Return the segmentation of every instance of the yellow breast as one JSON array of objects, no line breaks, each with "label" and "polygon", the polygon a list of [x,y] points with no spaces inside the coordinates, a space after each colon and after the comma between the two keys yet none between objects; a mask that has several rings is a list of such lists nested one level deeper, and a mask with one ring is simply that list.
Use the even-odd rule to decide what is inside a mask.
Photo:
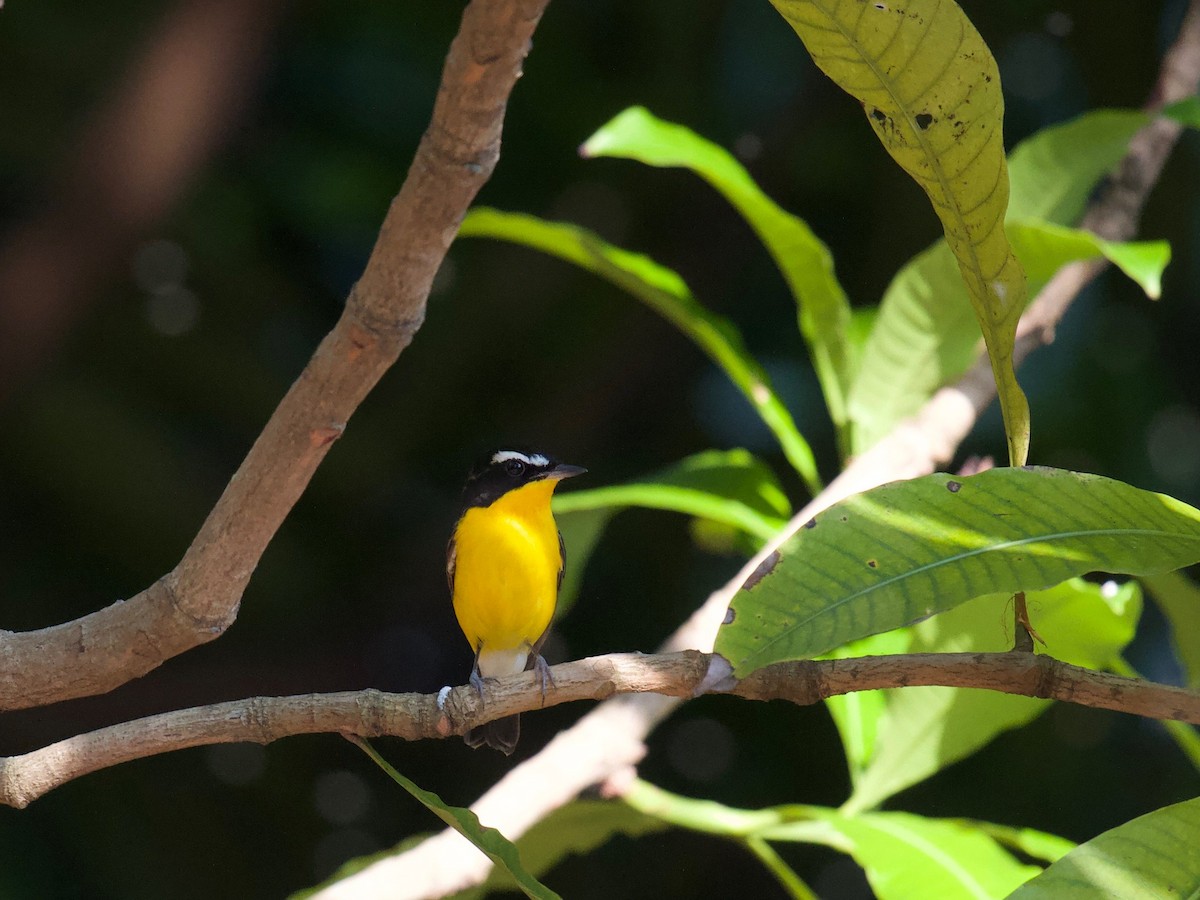
[{"label": "yellow breast", "polygon": [[470,507],[457,525],[454,536],[456,557],[453,603],[458,623],[475,651],[510,651],[535,644],[550,625],[557,598],[557,582],[562,563],[556,527],[549,509],[555,482],[541,479],[506,493],[488,507]]}]

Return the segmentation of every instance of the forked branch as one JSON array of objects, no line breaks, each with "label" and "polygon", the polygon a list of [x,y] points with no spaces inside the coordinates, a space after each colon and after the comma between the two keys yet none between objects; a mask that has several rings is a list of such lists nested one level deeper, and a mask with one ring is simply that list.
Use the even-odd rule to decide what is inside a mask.
[{"label": "forked branch", "polygon": [[498,158],[504,111],[547,0],[472,0],[449,51],[433,115],[399,195],[393,200],[363,275],[350,294],[344,313],[278,406],[176,568],[136,595],[73,621],[29,633],[0,632],[0,711],[32,707],[108,691],[152,670],[171,657],[220,636],[235,619],[242,594],[265,549],[356,408],[413,337],[422,322],[431,283],[471,201],[489,177]]}]

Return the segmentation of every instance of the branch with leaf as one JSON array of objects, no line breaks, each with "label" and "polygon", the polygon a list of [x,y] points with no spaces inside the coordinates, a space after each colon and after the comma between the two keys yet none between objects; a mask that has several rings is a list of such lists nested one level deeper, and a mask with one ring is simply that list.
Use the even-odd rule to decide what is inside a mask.
[{"label": "branch with leaf", "polygon": [[[711,648],[732,599],[777,548],[833,503],[891,480],[921,476],[946,463],[996,393],[992,359],[975,362],[979,332],[954,254],[942,241],[912,261],[891,283],[867,333],[848,327],[850,308],[833,275],[830,253],[801,221],[769,201],[729,153],[684,129],[634,109],[618,117],[584,145],[585,155],[623,156],[656,165],[688,167],[718,189],[750,223],[776,259],[799,307],[801,327],[843,446],[855,452],[843,472],[665,642],[664,649]],[[1053,337],[1053,327],[1082,287],[1108,264],[1114,264],[1155,298],[1170,249],[1162,242],[1121,244],[1136,231],[1137,216],[1183,125],[1197,122],[1195,94],[1200,78],[1200,5],[1193,2],[1164,63],[1149,111],[1100,111],[1043,131],[1015,149],[1008,162],[1013,184],[1006,224],[1034,295],[1015,347],[1008,350],[1016,362]],[[828,704],[840,728],[855,786],[855,802],[861,811],[988,743],[1000,731],[1030,721],[1040,710],[998,709],[954,690],[923,696],[924,688],[885,693],[865,692]],[[482,797],[473,807],[487,821],[516,836],[590,785],[605,781],[641,760],[643,737],[676,708],[677,700],[644,695],[610,699]],[[657,309],[675,304],[673,319],[694,302],[682,278],[576,228],[488,211],[474,211],[463,231],[535,245],[623,285],[649,272],[630,293]],[[451,893],[488,878],[488,863],[465,855],[458,834],[448,832],[327,886],[321,897],[358,897],[386,888],[415,897]],[[953,621],[968,604],[913,627],[848,646],[837,653],[892,652],[915,646],[966,649],[996,638],[998,611],[965,621]],[[1104,631],[1106,617],[1126,621],[1119,645],[1095,656],[1091,665],[1132,672],[1119,653],[1132,634],[1142,596],[1136,582],[1116,588],[1091,587],[1091,611],[1077,617],[1070,602],[1058,606],[1075,632]],[[1183,658],[1194,656],[1194,615],[1181,614],[1197,597],[1188,583],[1160,576],[1146,580],[1157,598],[1175,594],[1169,613]],[[764,479],[761,490],[732,489],[723,495],[739,517],[750,507],[776,517],[780,510],[762,499],[779,495],[773,479]],[[970,724],[942,757],[934,747],[915,753],[903,736],[941,735],[965,720]],[[577,522],[576,544],[586,556],[602,525],[594,514]],[[1168,726],[1184,751],[1200,767],[1200,742],[1191,728]],[[1052,605],[1033,600],[1039,630],[1053,634]],[[1004,853],[989,835],[976,835],[992,861]],[[778,5],[823,16],[822,3]],[[895,878],[895,865],[887,871],[867,869],[873,883]],[[794,896],[805,896],[791,876],[780,879]],[[919,760],[889,778],[897,759]],[[844,56],[853,58],[870,41],[850,47]],[[584,506],[589,501],[578,496],[559,501]],[[695,499],[678,510],[694,513]]]},{"label": "branch with leaf", "polygon": [[[451,808],[391,770],[392,777],[486,851],[471,857],[453,832],[325,886],[320,895],[431,896],[482,882],[499,860],[532,896],[551,896],[483,820],[515,838],[591,784],[607,781],[628,807],[604,833],[664,823],[727,834],[745,844],[793,897],[812,894],[772,847],[780,841],[809,841],[849,853],[866,868],[881,896],[904,896],[897,885],[987,882],[986,895],[1005,894],[1041,871],[1016,860],[1010,850],[1057,863],[1024,890],[1054,884],[1056,865],[1080,863],[1049,835],[1039,851],[995,825],[876,812],[881,802],[1042,712],[1049,697],[1187,722],[1200,721],[1197,693],[1137,680],[1122,657],[1141,611],[1139,581],[1091,583],[1077,577],[1097,570],[1145,577],[1154,593],[1187,594],[1166,572],[1200,561],[1200,512],[1176,500],[1106,479],[1058,470],[1011,468],[967,476],[935,475],[998,386],[1012,464],[1026,462],[1030,413],[1014,374],[1026,280],[1039,297],[1027,315],[1041,341],[1064,304],[1043,303],[1071,261],[1112,261],[1155,297],[1168,250],[1160,243],[1129,243],[1140,207],[1156,173],[1182,123],[1199,119],[1195,102],[1171,106],[1169,120],[1138,112],[1094,114],[1038,134],[1004,159],[999,76],[986,45],[955,3],[841,4],[777,0],[776,6],[827,74],[858,98],[883,145],[928,194],[946,237],[897,275],[867,330],[859,329],[829,252],[806,224],[771,201],[726,150],[637,108],[615,118],[583,146],[586,153],[691,169],[719,191],[750,223],[782,271],[847,463],[843,473],[824,490],[811,447],[733,323],[705,309],[680,274],[576,226],[480,209],[462,221],[461,235],[501,238],[536,248],[602,276],[669,319],[727,374],[772,433],[814,500],[797,514],[770,470],[744,451],[702,453],[637,483],[563,496],[556,504],[576,573],[613,514],[631,504],[682,512],[716,525],[734,547],[760,548],[736,579],[712,596],[665,648],[717,652],[601,658],[558,666],[546,704],[617,694],[508,777],[468,812]],[[343,315],[266,427],[179,566],[143,593],[80,620],[31,634],[0,634],[0,708],[21,708],[108,690],[225,631],[263,550],[355,408],[420,327],[431,281],[464,212],[496,162],[504,106],[546,1],[473,0],[450,51],[433,120]],[[716,691],[829,705],[844,743],[854,791],[839,811],[806,806],[743,812],[697,803],[615,776],[640,761],[644,736],[684,698]],[[16,807],[87,771],[183,746],[328,731],[360,736],[442,737],[542,701],[530,678],[517,676],[478,696],[464,687],[429,697],[372,692],[238,701],[124,723],[0,762],[0,798]],[[1200,82],[1200,4],[1194,3],[1166,64],[1162,100],[1180,100]],[[1026,601],[1054,657],[1004,651],[1003,611]],[[900,832],[944,848],[941,862],[896,858]],[[1172,807],[1154,813],[1184,840],[1200,834],[1199,817]],[[1074,227],[1099,181],[1123,160],[1135,160],[1082,218],[1102,234]],[[936,406],[958,378],[970,394],[949,417]],[[924,734],[954,733],[937,752],[912,753]],[[985,701],[957,690],[931,694],[931,685],[992,688]],[[926,447],[895,459],[881,454],[898,440]],[[1172,732],[1200,766],[1194,731]],[[1182,659],[1194,658],[1193,638],[1177,629]],[[981,331],[988,354],[976,364]]]}]

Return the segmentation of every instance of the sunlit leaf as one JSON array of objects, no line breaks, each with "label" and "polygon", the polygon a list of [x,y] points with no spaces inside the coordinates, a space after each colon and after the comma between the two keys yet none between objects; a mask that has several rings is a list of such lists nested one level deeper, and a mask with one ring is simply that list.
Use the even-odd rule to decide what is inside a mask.
[{"label": "sunlit leaf", "polygon": [[724,196],[754,229],[783,275],[797,304],[800,329],[808,344],[833,422],[840,428],[845,424],[845,400],[851,377],[851,364],[846,334],[850,317],[850,304],[835,275],[832,255],[804,221],[781,208],[761,191],[744,167],[725,149],[699,136],[684,126],[660,120],[643,107],[632,107],[601,127],[581,148],[582,155],[630,158],[658,167],[685,167],[703,178]]},{"label": "sunlit leaf", "polygon": [[[887,289],[853,386],[848,406],[857,451],[865,450],[891,429],[896,422],[914,413],[938,387],[955,379],[973,363],[980,336],[957,266],[944,240],[940,240],[901,269]],[[1149,120],[1145,113],[1133,111],[1100,110],[1043,130],[1018,145],[1009,158],[1011,188],[1008,223],[1037,221],[1066,226],[1075,224],[1098,181],[1116,166],[1125,153],[1132,136]],[[1035,296],[1052,273],[1042,268],[1029,274],[1029,294]]]},{"label": "sunlit leaf", "polygon": [[716,650],[730,660],[739,676],[773,662],[815,656],[854,639],[898,627],[987,593],[1041,590],[1090,571],[1136,574],[1160,573],[1200,561],[1200,512],[1177,500],[1097,476],[1044,468],[998,468],[968,477],[933,475],[880,487],[835,504],[789,540],[740,590],[731,604],[732,619],[718,634]]},{"label": "sunlit leaf", "polygon": [[826,846],[851,856],[863,867],[880,900],[907,900],[914,897],[961,898],[1001,897],[1041,870],[1021,863],[1000,845],[1008,844],[1037,857],[1040,852],[1056,858],[1070,848],[1069,842],[1041,833],[964,820],[933,819],[902,813],[867,813],[852,815],[825,807],[791,804],[756,810],[739,809],[717,802],[683,797],[639,780],[627,790],[625,801],[643,813],[682,828],[726,837],[742,842],[797,842]]},{"label": "sunlit leaf", "polygon": [[[845,807],[847,812],[873,808],[889,797],[979,750],[1002,732],[1029,723],[1051,705],[1051,701],[980,690],[939,687],[914,687],[885,691],[886,706],[876,725],[876,749]],[[1133,637],[1142,605],[1137,582],[1101,586],[1075,579],[1044,591],[1029,592],[1027,599],[1036,627],[1055,659],[1094,669],[1108,669]],[[999,651],[1012,647],[1010,595],[991,595],[978,598],[902,631],[912,634],[906,653],[980,652]]]},{"label": "sunlit leaf", "polygon": [[556,615],[561,617],[573,603],[589,556],[612,517],[625,508],[638,507],[681,513],[733,528],[753,537],[757,545],[771,537],[786,523],[792,509],[773,472],[744,448],[727,451],[705,451],[643,477],[623,484],[559,494],[554,496],[553,507],[566,550],[567,562]]},{"label": "sunlit leaf", "polygon": [[1076,843],[1060,836],[1030,828],[1018,828],[972,819],[961,821],[965,824],[984,832],[1004,846],[1017,851],[1031,858],[1052,864],[1076,848]]},{"label": "sunlit leaf", "polygon": [[1012,894],[1013,900],[1141,900],[1145,898],[1194,898],[1200,895],[1200,799],[1194,799],[1159,809],[1106,832],[1078,847]]},{"label": "sunlit leaf", "polygon": [[627,508],[633,506],[679,512],[731,525],[762,539],[770,538],[785,524],[790,513],[790,505],[773,473],[745,449],[727,451],[708,451],[693,455],[671,466],[624,484],[578,491],[556,496],[553,502],[554,512],[564,514],[588,510]]},{"label": "sunlit leaf", "polygon": [[1008,228],[1013,245],[1033,284],[1045,284],[1061,266],[1071,261],[1104,257],[1140,286],[1150,299],[1158,299],[1161,294],[1161,277],[1171,257],[1170,245],[1164,241],[1134,242],[1109,242],[1087,231],[1035,220],[1010,221]]},{"label": "sunlit leaf", "polygon": [[905,813],[868,813],[851,816],[829,810],[820,819],[835,835],[826,841],[818,830],[785,826],[763,833],[768,840],[796,840],[825,843],[852,856],[864,870],[878,900],[910,900],[921,896],[940,900],[1002,898],[1042,870],[1019,862],[984,831],[964,821],[932,819]]},{"label": "sunlit leaf", "polygon": [[[874,756],[879,722],[886,708],[887,694],[882,690],[868,690],[836,695],[826,698],[825,703],[839,732],[853,785],[857,784],[870,759]],[[847,643],[822,656],[839,659],[866,656],[893,655],[907,652],[912,640],[912,630],[902,628],[874,635]]]},{"label": "sunlit leaf", "polygon": [[1025,463],[1029,437],[1029,409],[1015,376],[1011,355],[1016,327],[1025,302],[1025,278],[1003,228],[1009,189],[1002,134],[1003,104],[998,68],[985,42],[953,0],[892,0],[886,3],[846,3],[835,0],[771,0],[805,44],[819,68],[862,103],[869,122],[886,150],[928,195],[963,277],[991,359],[1013,465]]},{"label": "sunlit leaf", "polygon": [[549,222],[527,215],[477,207],[469,212],[459,230],[460,237],[489,237],[512,241],[558,257],[602,277],[643,301],[695,342],[733,381],[777,438],[786,457],[815,495],[821,486],[812,451],[796,427],[793,418],[773,388],[766,373],[746,348],[734,324],[701,306],[678,274],[645,256],[615,247],[591,232],[570,224]]}]

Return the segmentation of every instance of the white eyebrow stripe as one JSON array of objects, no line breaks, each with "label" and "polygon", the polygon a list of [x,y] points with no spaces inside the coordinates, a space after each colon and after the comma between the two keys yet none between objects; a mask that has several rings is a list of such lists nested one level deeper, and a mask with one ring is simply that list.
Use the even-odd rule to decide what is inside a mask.
[{"label": "white eyebrow stripe", "polygon": [[549,466],[549,462],[548,458],[541,454],[536,454],[528,455],[515,451],[499,451],[492,456],[491,463],[497,464],[513,460],[518,460],[528,465],[539,467]]}]

